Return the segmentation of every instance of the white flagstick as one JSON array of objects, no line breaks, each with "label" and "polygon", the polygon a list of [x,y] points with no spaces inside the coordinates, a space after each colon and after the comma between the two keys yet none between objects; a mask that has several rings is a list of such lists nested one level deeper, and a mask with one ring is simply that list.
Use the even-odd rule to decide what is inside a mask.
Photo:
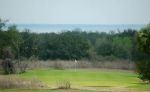
[{"label": "white flagstick", "polygon": [[76,72],[77,64],[77,60],[75,58],[75,70]]}]

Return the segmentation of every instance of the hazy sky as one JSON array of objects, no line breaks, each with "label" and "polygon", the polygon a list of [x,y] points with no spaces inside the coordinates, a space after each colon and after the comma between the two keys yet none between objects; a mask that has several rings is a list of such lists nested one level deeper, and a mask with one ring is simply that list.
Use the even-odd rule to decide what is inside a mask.
[{"label": "hazy sky", "polygon": [[30,23],[59,24],[109,24],[146,24],[150,22],[150,0],[0,0],[0,17],[4,19],[8,19],[12,23]]}]

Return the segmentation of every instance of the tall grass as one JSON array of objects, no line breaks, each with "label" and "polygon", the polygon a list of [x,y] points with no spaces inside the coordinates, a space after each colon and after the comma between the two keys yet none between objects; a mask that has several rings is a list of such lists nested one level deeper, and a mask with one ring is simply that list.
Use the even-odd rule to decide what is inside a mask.
[{"label": "tall grass", "polygon": [[28,62],[28,64],[28,69],[43,68],[47,68],[62,69],[72,69],[76,67],[77,68],[99,68],[114,69],[118,69],[129,70],[133,70],[135,66],[134,63],[134,62],[122,60],[123,61],[101,61],[97,62],[99,61],[95,62],[91,61],[81,60],[76,63],[74,62],[76,61],[65,61],[61,60],[51,61],[52,60],[44,61],[40,61],[36,60],[38,61],[29,61],[31,62],[25,61],[24,62]]},{"label": "tall grass", "polygon": [[71,88],[71,84],[70,81],[66,80],[59,80],[61,81],[57,81],[57,88],[62,89],[70,89]]},{"label": "tall grass", "polygon": [[[76,69],[85,68],[96,68],[111,69],[115,69],[130,70],[134,70],[135,68],[134,62],[125,60],[108,61],[96,61],[82,60],[78,60],[75,64],[75,61],[71,60],[52,60],[54,61],[50,60],[45,61],[39,60],[23,60],[25,61],[21,61],[21,64],[24,66],[20,66],[23,68],[18,67],[17,62],[15,66],[17,72],[18,71],[22,71],[19,69],[30,69],[45,68],[52,68],[60,70],[63,69],[71,69],[78,68]],[[0,73],[2,73],[2,70],[0,66]]]},{"label": "tall grass", "polygon": [[23,89],[36,88],[41,88],[47,86],[45,85],[40,81],[35,79],[31,80],[27,80],[18,78],[16,76],[10,75],[4,75],[2,76],[1,74],[0,79],[0,88],[6,89],[19,88]]}]

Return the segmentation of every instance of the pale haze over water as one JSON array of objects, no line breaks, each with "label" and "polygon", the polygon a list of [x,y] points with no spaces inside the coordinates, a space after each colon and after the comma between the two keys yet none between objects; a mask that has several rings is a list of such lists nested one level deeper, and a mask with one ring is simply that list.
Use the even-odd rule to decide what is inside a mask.
[{"label": "pale haze over water", "polygon": [[83,29],[83,30],[104,31],[113,30],[134,29],[139,29],[150,22],[150,0],[0,0],[0,18],[4,19],[8,19],[10,24],[17,24],[19,29],[27,28],[33,31],[34,32],[45,32],[58,31],[67,29],[71,30],[77,28]]},{"label": "pale haze over water", "polygon": [[54,32],[58,33],[56,32],[69,31],[67,30],[72,31],[76,30],[80,31],[93,32],[107,32],[114,31],[114,32],[127,30],[128,29],[133,29],[138,30],[145,26],[144,24],[122,24],[118,25],[120,24],[114,25],[104,25],[96,24],[98,25],[94,24],[18,24],[17,26],[19,30],[23,31],[26,28],[30,30],[31,32],[35,32],[40,33],[45,32],[43,33],[48,32],[48,33],[50,32]]}]

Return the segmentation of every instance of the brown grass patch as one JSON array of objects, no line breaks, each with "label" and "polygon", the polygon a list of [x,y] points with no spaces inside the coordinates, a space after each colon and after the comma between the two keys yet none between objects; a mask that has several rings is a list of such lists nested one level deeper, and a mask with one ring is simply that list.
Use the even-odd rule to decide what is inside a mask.
[{"label": "brown grass patch", "polygon": [[52,60],[44,61],[40,61],[36,60],[38,61],[29,61],[31,62],[25,61],[24,62],[28,62],[28,63],[28,69],[43,68],[47,68],[62,69],[74,69],[75,67],[79,69],[82,68],[100,68],[104,69],[102,68],[109,69],[116,69],[129,70],[133,70],[135,67],[134,62],[128,61],[122,61],[124,60],[120,61],[97,61],[97,62],[82,60],[77,61],[76,65],[75,62],[76,61],[66,61],[60,60],[50,61]]},{"label": "brown grass patch", "polygon": [[46,85],[44,85],[41,81],[33,79],[34,80],[27,80],[19,78],[15,77],[17,76],[11,75],[2,75],[4,76],[0,76],[0,88],[5,89],[10,89],[15,88],[26,89],[41,88],[46,87]]}]

